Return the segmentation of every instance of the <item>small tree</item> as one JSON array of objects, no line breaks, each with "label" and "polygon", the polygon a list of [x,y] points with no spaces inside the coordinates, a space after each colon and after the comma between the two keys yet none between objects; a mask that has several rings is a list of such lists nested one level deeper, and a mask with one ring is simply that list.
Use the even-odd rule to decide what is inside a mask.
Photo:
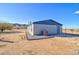
[{"label": "small tree", "polygon": [[0,29],[2,33],[4,30],[11,30],[13,26],[11,25],[13,24],[7,23],[0,23]]},{"label": "small tree", "polygon": [[74,30],[74,29],[70,29],[72,33]]}]

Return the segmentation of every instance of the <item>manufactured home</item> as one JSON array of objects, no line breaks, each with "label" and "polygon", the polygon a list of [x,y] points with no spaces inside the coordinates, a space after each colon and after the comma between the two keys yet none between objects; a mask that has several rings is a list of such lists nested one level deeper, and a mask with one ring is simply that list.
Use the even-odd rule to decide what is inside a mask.
[{"label": "manufactured home", "polygon": [[51,19],[47,20],[33,22],[30,24],[29,25],[27,28],[28,33],[31,35],[49,35],[62,33],[62,24],[59,23]]}]

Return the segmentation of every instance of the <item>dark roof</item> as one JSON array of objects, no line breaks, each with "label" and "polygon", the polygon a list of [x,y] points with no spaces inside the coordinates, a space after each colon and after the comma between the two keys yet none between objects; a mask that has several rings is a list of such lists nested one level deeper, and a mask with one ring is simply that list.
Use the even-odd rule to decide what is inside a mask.
[{"label": "dark roof", "polygon": [[45,20],[41,21],[33,22],[33,24],[42,24],[53,25],[63,25],[51,19],[48,20]]}]

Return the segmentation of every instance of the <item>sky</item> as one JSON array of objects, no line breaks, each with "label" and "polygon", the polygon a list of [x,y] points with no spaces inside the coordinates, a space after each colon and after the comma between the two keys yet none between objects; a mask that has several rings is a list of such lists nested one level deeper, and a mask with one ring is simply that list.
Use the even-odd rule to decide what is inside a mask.
[{"label": "sky", "polygon": [[15,23],[28,24],[30,22],[38,21],[52,19],[55,21],[59,22],[59,23],[63,24],[63,28],[79,28],[79,4],[75,3],[5,3],[7,4],[0,3],[0,21],[10,22],[11,23]]}]

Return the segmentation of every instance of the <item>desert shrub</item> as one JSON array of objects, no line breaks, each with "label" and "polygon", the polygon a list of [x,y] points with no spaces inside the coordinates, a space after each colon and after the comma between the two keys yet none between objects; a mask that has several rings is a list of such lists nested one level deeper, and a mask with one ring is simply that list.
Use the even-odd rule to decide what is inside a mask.
[{"label": "desert shrub", "polygon": [[11,30],[13,26],[11,25],[13,24],[7,23],[0,23],[0,29],[2,33],[4,30]]},{"label": "desert shrub", "polygon": [[75,31],[73,30],[75,29],[70,29],[71,32]]}]

